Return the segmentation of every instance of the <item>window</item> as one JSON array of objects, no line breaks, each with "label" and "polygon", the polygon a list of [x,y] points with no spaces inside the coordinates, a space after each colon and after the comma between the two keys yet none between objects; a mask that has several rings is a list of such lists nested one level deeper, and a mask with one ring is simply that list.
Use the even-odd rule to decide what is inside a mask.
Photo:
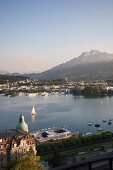
[{"label": "window", "polygon": [[6,148],[9,148],[9,144],[8,145],[7,143]]},{"label": "window", "polygon": [[32,141],[29,141],[29,145],[32,145]]},{"label": "window", "polygon": [[0,145],[0,148],[3,149],[3,145]]},{"label": "window", "polygon": [[15,147],[18,145],[15,143],[14,146]]},{"label": "window", "polygon": [[24,146],[24,142],[21,141],[20,145],[23,146]]},{"label": "window", "polygon": [[15,153],[16,154],[19,152],[16,150]]}]

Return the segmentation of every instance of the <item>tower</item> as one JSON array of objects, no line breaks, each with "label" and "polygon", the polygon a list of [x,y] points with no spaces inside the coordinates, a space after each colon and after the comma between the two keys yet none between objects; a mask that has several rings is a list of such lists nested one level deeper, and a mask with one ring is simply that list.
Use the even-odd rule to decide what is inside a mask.
[{"label": "tower", "polygon": [[28,132],[28,126],[25,121],[24,118],[23,114],[22,113],[19,118],[19,123],[16,128],[19,130],[24,130],[22,131]]}]

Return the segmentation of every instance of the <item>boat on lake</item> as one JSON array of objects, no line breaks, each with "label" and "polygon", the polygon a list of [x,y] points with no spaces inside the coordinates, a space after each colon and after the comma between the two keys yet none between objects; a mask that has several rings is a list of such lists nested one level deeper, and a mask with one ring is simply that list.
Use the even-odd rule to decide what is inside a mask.
[{"label": "boat on lake", "polygon": [[31,113],[31,115],[36,115],[36,112],[34,106],[33,107]]},{"label": "boat on lake", "polygon": [[101,104],[103,104],[103,101],[100,101]]},{"label": "boat on lake", "polygon": [[92,126],[93,124],[90,120],[87,124],[88,126]]},{"label": "boat on lake", "polygon": [[100,128],[97,128],[97,131],[103,131],[102,127],[98,127]]},{"label": "boat on lake", "polygon": [[109,119],[109,121],[113,121],[113,119]]},{"label": "boat on lake", "polygon": [[108,125],[111,125],[113,123],[110,121],[109,120]]},{"label": "boat on lake", "polygon": [[104,123],[108,121],[106,120],[102,120],[103,123],[104,121]]},{"label": "boat on lake", "polygon": [[101,124],[97,123],[96,122],[95,127],[100,127],[100,125]]}]

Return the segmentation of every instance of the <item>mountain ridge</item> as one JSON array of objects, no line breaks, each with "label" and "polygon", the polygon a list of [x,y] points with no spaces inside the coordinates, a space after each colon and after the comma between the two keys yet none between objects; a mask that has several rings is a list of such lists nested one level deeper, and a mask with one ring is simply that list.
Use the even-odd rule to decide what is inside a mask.
[{"label": "mountain ridge", "polygon": [[98,78],[99,79],[111,79],[113,75],[113,54],[108,53],[104,52],[101,52],[97,50],[92,50],[89,52],[83,52],[79,57],[75,58],[72,59],[66,62],[52,68],[41,73],[37,74],[33,74],[29,75],[31,78],[42,79],[56,79],[61,78],[70,77],[77,80],[89,80],[87,79],[93,80]]},{"label": "mountain ridge", "polygon": [[6,75],[15,75],[17,76],[22,75],[28,77],[29,77],[32,79],[63,79],[67,77],[71,77],[72,79],[79,80],[101,80],[101,79],[105,80],[109,79],[113,79],[113,54],[112,54],[105,52],[101,52],[97,50],[92,50],[88,52],[84,52],[76,58],[74,58],[66,62],[56,66],[52,68],[47,70],[40,73],[28,73],[24,74],[16,73],[8,73],[7,71]]}]

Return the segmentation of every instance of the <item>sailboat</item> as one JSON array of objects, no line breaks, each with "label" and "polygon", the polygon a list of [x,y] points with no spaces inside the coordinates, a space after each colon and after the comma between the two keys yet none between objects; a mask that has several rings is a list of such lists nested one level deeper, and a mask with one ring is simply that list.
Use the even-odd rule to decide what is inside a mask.
[{"label": "sailboat", "polygon": [[32,110],[31,115],[36,115],[36,112],[34,106],[33,106]]}]

